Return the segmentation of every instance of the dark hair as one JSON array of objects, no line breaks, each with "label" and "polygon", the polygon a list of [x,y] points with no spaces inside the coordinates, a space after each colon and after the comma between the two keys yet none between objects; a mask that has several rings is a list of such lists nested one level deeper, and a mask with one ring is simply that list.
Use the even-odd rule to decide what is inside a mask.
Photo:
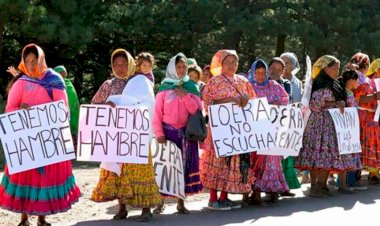
[{"label": "dark hair", "polygon": [[[325,68],[327,67],[331,67],[340,61],[333,60],[333,61],[328,64]],[[323,67],[323,69],[324,69],[324,68]]]},{"label": "dark hair", "polygon": [[256,64],[255,70],[260,69],[258,68],[262,68],[266,69],[266,68],[265,64],[261,61],[258,61]]},{"label": "dark hair", "polygon": [[33,54],[37,57],[36,58],[40,57],[38,55],[38,51],[36,47],[34,46],[27,46],[29,47],[25,48],[23,55],[23,59],[25,60],[28,55],[32,53]]},{"label": "dark hair", "polygon": [[279,57],[274,57],[274,59],[273,57],[269,63],[268,67],[270,67],[274,62],[275,64],[275,62],[280,64],[284,67],[282,68],[285,68],[285,64],[283,60]]},{"label": "dark hair", "polygon": [[141,52],[136,58],[136,66],[139,68],[143,62],[143,61],[147,61],[147,62],[151,63],[152,66],[152,68],[155,62],[154,56],[151,54],[147,52]]},{"label": "dark hair", "polygon": [[175,64],[176,66],[179,62],[179,61],[183,60],[185,63],[186,64],[187,64],[186,61],[185,57],[181,56],[177,56],[175,60]]},{"label": "dark hair", "polygon": [[342,80],[345,86],[347,82],[352,79],[352,80],[356,80],[358,79],[358,75],[356,71],[354,70],[347,70],[343,72],[342,76]]},{"label": "dark hair", "polygon": [[360,53],[355,54],[350,60],[349,63],[356,65],[357,65],[358,69],[367,69],[369,66],[369,60],[368,56],[365,56],[367,55]]},{"label": "dark hair", "polygon": [[198,79],[201,79],[202,71],[202,69],[198,66],[194,65],[190,65],[188,68],[188,74],[190,74],[190,72],[194,72],[193,71],[197,73],[198,75]]},{"label": "dark hair", "polygon": [[121,57],[126,58],[124,59],[128,60],[128,58],[127,54],[123,51],[118,51],[120,52],[115,53],[112,58],[112,64],[116,58]]}]

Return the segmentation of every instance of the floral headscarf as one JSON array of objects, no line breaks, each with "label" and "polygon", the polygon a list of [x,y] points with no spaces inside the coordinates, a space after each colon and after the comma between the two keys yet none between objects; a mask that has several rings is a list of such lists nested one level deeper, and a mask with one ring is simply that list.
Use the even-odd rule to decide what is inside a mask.
[{"label": "floral headscarf", "polygon": [[380,69],[380,58],[375,60],[370,64],[370,65],[368,70],[366,74],[366,76],[370,76],[376,72]]},{"label": "floral headscarf", "polygon": [[340,61],[336,58],[333,56],[329,55],[325,55],[321,57],[314,63],[313,68],[312,74],[313,80],[312,89],[312,93],[317,90],[325,88],[329,88],[332,92],[337,102],[341,100],[346,101],[347,94],[346,94],[344,86],[340,80],[331,78],[323,69],[327,67],[330,63],[335,62],[339,63]]},{"label": "floral headscarf", "polygon": [[224,50],[220,50],[213,56],[212,61],[210,67],[210,71],[213,76],[220,75],[222,72],[222,64],[224,60],[227,56],[235,56],[239,61],[239,58],[236,51],[234,50],[222,49]]},{"label": "floral headscarf", "polygon": [[331,63],[334,62],[341,62],[338,59],[333,56],[329,55],[325,55],[321,57],[314,63],[312,71],[312,78],[315,79],[317,78],[322,70]]}]

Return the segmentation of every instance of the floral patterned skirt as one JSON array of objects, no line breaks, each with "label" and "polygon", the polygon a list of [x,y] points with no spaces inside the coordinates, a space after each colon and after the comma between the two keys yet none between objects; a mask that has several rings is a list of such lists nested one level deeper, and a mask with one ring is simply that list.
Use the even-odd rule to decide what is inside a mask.
[{"label": "floral patterned skirt", "polygon": [[151,158],[150,156],[148,164],[122,164],[122,168],[120,176],[113,172],[102,169],[101,168],[99,181],[94,190],[92,195],[91,200],[97,202],[103,202],[117,199],[121,200],[122,203],[141,208],[153,207],[162,203],[162,198],[155,180],[155,174]]},{"label": "floral patterned skirt", "polygon": [[370,169],[380,169],[380,131],[378,123],[373,121],[374,113],[363,110],[359,110],[360,128],[360,136],[362,148],[362,163],[365,168]]},{"label": "floral patterned skirt", "polygon": [[352,155],[341,155],[339,154],[337,138],[333,120],[328,111],[321,112],[312,112],[305,128],[303,139],[303,146],[300,151],[299,155],[295,160],[295,167],[301,170],[315,170],[322,169],[334,172],[339,172],[349,170],[355,168],[355,164],[352,158]]},{"label": "floral patterned skirt", "polygon": [[290,191],[287,184],[283,173],[281,164],[282,156],[278,156],[258,155],[256,153],[252,153],[252,157],[253,169],[256,179],[254,185],[254,189],[259,190],[263,192],[283,192]]},{"label": "floral patterned skirt", "polygon": [[204,187],[209,189],[213,189],[226,192],[233,193],[237,193],[241,194],[250,192],[255,179],[252,169],[248,166],[242,170],[241,165],[241,156],[237,155],[226,157],[217,157],[214,149],[211,136],[209,135],[206,139],[203,152],[201,156],[200,163],[201,179]]}]

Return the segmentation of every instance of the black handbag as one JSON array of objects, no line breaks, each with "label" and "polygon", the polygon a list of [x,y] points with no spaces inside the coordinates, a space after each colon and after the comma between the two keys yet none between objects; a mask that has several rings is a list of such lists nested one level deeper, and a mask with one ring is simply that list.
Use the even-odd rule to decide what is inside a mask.
[{"label": "black handbag", "polygon": [[205,118],[200,110],[198,109],[194,114],[190,116],[187,122],[186,130],[185,131],[185,135],[188,140],[195,141],[204,141],[207,136],[207,131],[206,122]]}]

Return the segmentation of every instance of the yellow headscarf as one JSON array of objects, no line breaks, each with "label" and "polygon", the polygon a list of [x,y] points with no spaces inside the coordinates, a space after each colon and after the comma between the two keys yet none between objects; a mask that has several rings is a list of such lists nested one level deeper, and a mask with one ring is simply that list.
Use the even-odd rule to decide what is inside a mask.
[{"label": "yellow headscarf", "polygon": [[321,71],[327,66],[331,63],[334,62],[341,62],[338,59],[333,56],[329,55],[325,55],[321,57],[314,63],[312,71],[312,77],[313,79],[317,78]]},{"label": "yellow headscarf", "polygon": [[213,76],[216,76],[221,74],[222,70],[222,63],[223,61],[226,57],[231,55],[234,56],[239,60],[239,58],[235,50],[222,49],[224,50],[220,50],[213,56],[212,61],[210,67],[210,71]]},{"label": "yellow headscarf", "polygon": [[[136,70],[136,66],[134,58],[133,58],[129,52],[124,49],[120,49],[122,48],[114,50],[111,56],[111,62],[112,72],[114,76],[120,79],[125,79],[134,74]],[[128,60],[128,68],[127,77],[125,78],[120,78],[116,73],[113,67],[113,62],[115,53],[116,54],[120,52],[123,52],[126,56]]]},{"label": "yellow headscarf", "polygon": [[375,60],[370,64],[370,65],[368,70],[366,74],[366,76],[369,76],[373,74],[380,69],[380,58]]},{"label": "yellow headscarf", "polygon": [[[24,74],[30,77],[36,78],[39,79],[44,75],[48,68],[46,64],[45,57],[45,55],[42,49],[37,45],[32,43],[25,46],[22,51],[21,61],[18,67]],[[38,62],[37,60],[37,65],[35,71],[31,72],[27,70],[24,59],[24,54],[27,48],[33,48],[33,47],[37,49],[38,57],[37,55]]]}]

